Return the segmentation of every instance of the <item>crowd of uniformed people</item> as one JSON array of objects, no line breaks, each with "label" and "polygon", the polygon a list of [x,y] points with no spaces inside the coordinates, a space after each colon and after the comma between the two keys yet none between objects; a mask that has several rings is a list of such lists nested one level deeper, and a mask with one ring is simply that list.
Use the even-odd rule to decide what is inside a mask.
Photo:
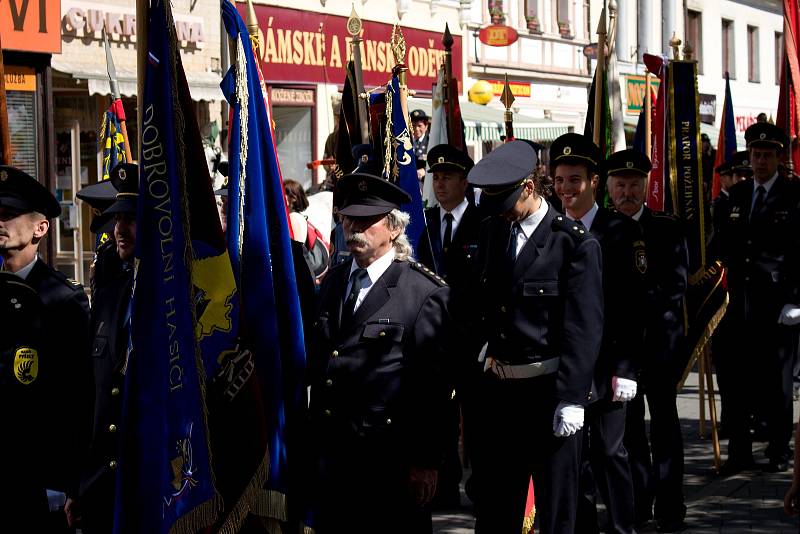
[{"label": "crowd of uniformed people", "polygon": [[[405,233],[410,217],[399,208],[410,199],[402,189],[384,179],[367,152],[356,154],[357,169],[337,182],[333,261],[315,293],[312,274],[295,261],[305,317],[310,398],[307,415],[302,499],[318,533],[432,532],[431,509],[458,506],[463,463],[472,468],[466,486],[479,534],[519,533],[525,517],[529,480],[533,480],[537,529],[543,533],[633,532],[653,521],[661,533],[684,528],[683,445],[676,396],[683,363],[688,257],[681,221],[645,206],[650,160],[640,152],[625,149],[605,159],[590,138],[572,132],[556,139],[549,148],[549,172],[541,172],[540,146],[521,140],[508,141],[474,164],[468,155],[446,144],[423,149],[438,205],[425,211],[427,227],[415,253]],[[10,532],[46,532],[46,487],[66,493],[66,520],[87,534],[112,532],[121,395],[128,352],[129,302],[133,285],[138,169],[123,163],[113,170],[105,191],[85,191],[82,198],[101,210],[92,227],[110,238],[99,247],[91,284],[92,311],[83,288],[40,260],[36,250],[61,208],[49,191],[19,169],[0,166],[0,305],[4,335],[0,336],[0,402],[4,429],[0,509]],[[747,149],[720,167],[723,191],[713,202],[713,234],[708,253],[725,264],[730,304],[714,340],[714,358],[723,400],[723,428],[730,439],[725,474],[753,468],[753,428],[763,424],[768,444],[766,470],[787,471],[792,423],[792,381],[800,319],[800,183],[786,176],[780,162],[788,142],[784,133],[771,124],[759,123],[746,130]],[[608,208],[596,201],[607,187]],[[598,517],[597,502],[603,501],[607,513]],[[650,414],[649,435],[645,417],[645,398]]]}]

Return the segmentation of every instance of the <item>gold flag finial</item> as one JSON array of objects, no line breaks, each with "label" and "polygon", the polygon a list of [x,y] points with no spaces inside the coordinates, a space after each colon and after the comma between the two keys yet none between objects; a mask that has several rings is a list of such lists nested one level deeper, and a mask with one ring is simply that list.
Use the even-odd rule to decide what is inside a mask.
[{"label": "gold flag finial", "polygon": [[255,11],[252,0],[247,0],[247,19],[246,24],[251,40],[254,44],[257,50],[256,56],[261,58],[261,53],[264,49],[262,39]]},{"label": "gold flag finial", "polygon": [[406,43],[400,27],[398,23],[395,23],[392,30],[391,41],[391,46],[396,64],[400,64],[404,63],[406,54]]},{"label": "gold flag finial", "polygon": [[504,87],[503,91],[501,95],[501,101],[505,107],[506,111],[509,111],[512,105],[515,100],[515,98],[510,88],[507,72],[505,75]]},{"label": "gold flag finial", "polygon": [[354,37],[358,36],[360,34],[362,27],[362,22],[354,8],[354,3],[351,8],[351,12],[350,16],[347,21],[347,29],[349,34]]},{"label": "gold flag finial", "polygon": [[674,32],[670,40],[669,44],[673,51],[673,60],[680,60],[680,46],[682,42]]}]

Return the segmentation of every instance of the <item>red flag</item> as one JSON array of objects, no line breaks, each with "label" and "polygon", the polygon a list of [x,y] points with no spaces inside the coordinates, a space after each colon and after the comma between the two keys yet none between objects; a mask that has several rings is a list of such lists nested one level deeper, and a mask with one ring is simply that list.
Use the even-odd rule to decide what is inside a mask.
[{"label": "red flag", "polygon": [[728,73],[725,73],[726,89],[717,147],[712,184],[712,198],[716,198],[720,194],[721,188],[720,175],[715,169],[720,165],[727,161],[729,161],[737,149],[737,145],[733,110],[729,78]]},{"label": "red flag", "polygon": [[791,140],[791,150],[790,157],[795,166],[800,162],[800,147],[796,141],[800,132],[800,99],[798,99],[797,90],[800,85],[800,34],[800,8],[795,0],[784,0],[784,36],[786,60],[782,66],[781,75],[779,104],[776,124],[785,131]]},{"label": "red flag", "polygon": [[649,71],[658,77],[660,81],[657,99],[653,103],[652,137],[653,136],[651,159],[652,168],[648,185],[647,206],[654,210],[663,210],[665,203],[665,188],[664,174],[666,163],[665,149],[666,145],[665,127],[666,115],[666,67],[664,59],[659,56],[644,54],[644,61]]}]

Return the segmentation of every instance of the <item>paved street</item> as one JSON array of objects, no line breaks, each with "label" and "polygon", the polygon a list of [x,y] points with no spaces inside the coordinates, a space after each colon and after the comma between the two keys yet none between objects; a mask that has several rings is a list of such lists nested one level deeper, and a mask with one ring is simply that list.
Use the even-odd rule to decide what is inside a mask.
[{"label": "paved street", "polygon": [[[686,462],[685,489],[688,509],[685,533],[800,533],[800,522],[784,515],[782,507],[783,497],[791,481],[791,471],[775,474],[763,473],[759,470],[745,472],[733,477],[723,478],[714,474],[712,446],[709,439],[699,439],[699,405],[697,383],[697,374],[693,373],[689,378],[683,392],[679,396],[679,412],[682,419],[685,444]],[[434,515],[434,532],[444,534],[465,534],[473,532],[474,522],[469,504],[462,492],[463,511],[441,512]],[[762,454],[766,444],[758,443],[754,445],[754,454],[759,462],[767,463]],[[656,532],[653,525],[640,532],[647,533]],[[727,441],[721,443],[724,461]],[[796,421],[800,403],[794,402]]]}]

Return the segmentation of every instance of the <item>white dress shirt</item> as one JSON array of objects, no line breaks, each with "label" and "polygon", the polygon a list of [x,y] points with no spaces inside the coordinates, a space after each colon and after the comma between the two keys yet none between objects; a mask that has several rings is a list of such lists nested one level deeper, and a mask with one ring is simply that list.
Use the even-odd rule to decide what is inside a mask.
[{"label": "white dress shirt", "polygon": [[567,217],[571,220],[580,220],[586,229],[586,230],[590,230],[594,219],[599,209],[599,205],[595,202],[592,206],[588,212],[581,217],[577,219],[573,218],[569,214],[565,212]]},{"label": "white dress shirt", "polygon": [[643,204],[640,208],[632,217],[635,221],[639,221],[643,213],[644,207],[644,205]]},{"label": "white dress shirt", "polygon": [[[38,253],[34,258],[34,260],[13,274],[14,274],[24,280],[26,280],[28,275],[29,275],[38,259]],[[4,262],[2,270],[6,271],[6,265]]]},{"label": "white dress shirt", "polygon": [[772,186],[773,186],[778,176],[777,171],[766,183],[760,184],[753,178],[753,187],[751,200],[750,213],[752,213],[757,195],[757,188],[761,185],[764,189],[764,202],[766,199]]},{"label": "white dress shirt", "polygon": [[[468,206],[468,201],[465,197],[459,205],[458,205],[450,212],[453,216],[451,236],[451,242],[454,237],[461,220]],[[445,216],[447,212],[443,207],[439,206],[440,218],[440,234],[442,243],[444,242],[444,238],[446,226]]]},{"label": "white dress shirt", "polygon": [[520,252],[543,219],[548,210],[548,204],[545,199],[541,199],[541,204],[539,208],[530,215],[521,221],[518,221],[521,231],[517,232],[516,255],[518,257]]},{"label": "white dress shirt", "polygon": [[[363,283],[356,300],[354,311],[357,310],[366,297],[373,285],[388,268],[392,263],[395,257],[394,247],[391,247],[388,252],[376,260],[366,268],[368,277]],[[352,284],[352,273],[359,268],[354,258],[351,265],[348,283],[345,294],[342,298],[346,299],[350,292]]]}]

